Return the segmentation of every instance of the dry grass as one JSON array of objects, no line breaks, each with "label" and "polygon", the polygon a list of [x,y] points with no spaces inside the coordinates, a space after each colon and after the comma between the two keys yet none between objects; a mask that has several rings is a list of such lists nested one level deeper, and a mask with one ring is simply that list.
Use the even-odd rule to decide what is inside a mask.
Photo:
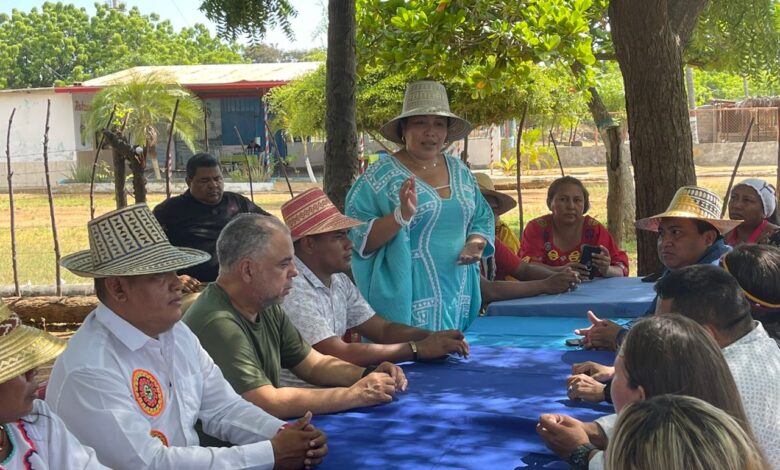
[{"label": "dry grass", "polygon": [[[20,284],[55,284],[54,255],[48,204],[45,194],[22,194],[15,194],[17,251]],[[88,248],[86,224],[89,219],[89,202],[87,194],[55,194],[54,201],[61,251],[63,255]],[[11,256],[9,205],[7,193],[0,195],[0,206],[3,214],[0,218],[0,258],[4,260],[0,272],[0,285],[9,285],[13,283]],[[546,188],[523,190],[525,221],[546,213]],[[591,199],[591,215],[606,224],[606,183],[588,183]],[[277,185],[278,192],[255,194],[255,202],[268,211],[278,216],[282,204],[289,199],[289,195],[282,191],[282,186]],[[710,176],[700,171],[699,184],[715,191],[724,195],[728,182],[728,176]],[[114,209],[113,195],[99,194],[96,198],[97,215]],[[767,174],[773,167],[751,167],[741,172],[739,178],[756,175],[773,181]],[[628,252],[633,272],[636,266],[636,240],[627,240],[622,247]],[[84,283],[84,279],[62,269],[62,278],[65,283]],[[600,168],[575,168],[571,174],[603,174],[604,170]],[[149,205],[153,207],[164,199],[164,194],[150,194]],[[517,212],[512,212],[503,218],[517,230]],[[729,169],[708,169],[708,173],[721,175]],[[298,193],[310,185],[302,185],[293,189]],[[514,197],[515,191],[505,191]]]}]

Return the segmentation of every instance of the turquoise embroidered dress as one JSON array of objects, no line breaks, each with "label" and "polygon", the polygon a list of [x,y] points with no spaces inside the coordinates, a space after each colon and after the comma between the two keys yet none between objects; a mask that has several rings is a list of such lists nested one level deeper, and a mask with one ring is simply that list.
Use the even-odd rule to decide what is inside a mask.
[{"label": "turquoise embroidered dress", "polygon": [[473,175],[460,160],[447,156],[445,160],[448,168],[451,197],[442,199],[435,189],[417,177],[416,186],[418,201],[416,214],[409,226],[401,228],[397,235],[376,251],[366,254],[364,248],[374,220],[392,213],[399,204],[399,192],[401,185],[413,174],[395,158],[386,158],[372,165],[355,183],[347,196],[346,215],[369,223],[350,229],[350,237],[355,244],[352,266],[355,280],[362,294],[379,314],[388,320],[435,331],[450,329],[465,330],[477,315],[481,305],[479,282],[479,263],[458,266],[457,259],[469,235],[477,234],[489,241],[483,253],[486,257],[493,253],[494,227],[493,213],[479,191]]}]

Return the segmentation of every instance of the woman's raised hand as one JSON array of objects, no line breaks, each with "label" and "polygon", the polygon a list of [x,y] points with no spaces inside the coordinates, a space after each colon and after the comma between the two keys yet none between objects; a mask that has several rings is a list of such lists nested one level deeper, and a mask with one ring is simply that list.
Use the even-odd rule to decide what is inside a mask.
[{"label": "woman's raised hand", "polygon": [[401,214],[404,220],[409,221],[413,218],[416,213],[417,205],[417,200],[415,176],[412,176],[404,182],[401,187],[399,192],[400,208]]}]

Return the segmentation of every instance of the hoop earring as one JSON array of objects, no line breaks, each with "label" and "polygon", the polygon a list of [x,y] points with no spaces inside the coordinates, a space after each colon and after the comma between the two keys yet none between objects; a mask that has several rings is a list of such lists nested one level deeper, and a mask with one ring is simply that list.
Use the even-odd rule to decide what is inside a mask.
[{"label": "hoop earring", "polygon": [[405,135],[404,137],[402,134],[401,139],[402,142],[405,146],[406,144]]}]

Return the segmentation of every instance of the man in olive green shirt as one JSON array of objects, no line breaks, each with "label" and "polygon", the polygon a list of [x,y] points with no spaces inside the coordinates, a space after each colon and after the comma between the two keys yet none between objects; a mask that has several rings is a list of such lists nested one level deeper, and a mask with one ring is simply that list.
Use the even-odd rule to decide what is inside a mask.
[{"label": "man in olive green shirt", "polygon": [[[220,269],[218,279],[208,287],[186,313],[184,321],[198,337],[202,345],[220,368],[237,393],[275,416],[282,418],[302,416],[309,410],[318,415],[390,402],[397,390],[405,390],[407,383],[403,370],[393,364],[385,362],[376,367],[362,368],[334,357],[321,354],[309,346],[294,327],[280,305],[292,286],[292,280],[297,274],[293,259],[294,251],[288,228],[276,218],[254,214],[242,214],[233,219],[223,230],[217,242],[217,253]],[[278,387],[281,367],[290,369],[299,378],[313,385],[328,387],[319,389]]]}]

